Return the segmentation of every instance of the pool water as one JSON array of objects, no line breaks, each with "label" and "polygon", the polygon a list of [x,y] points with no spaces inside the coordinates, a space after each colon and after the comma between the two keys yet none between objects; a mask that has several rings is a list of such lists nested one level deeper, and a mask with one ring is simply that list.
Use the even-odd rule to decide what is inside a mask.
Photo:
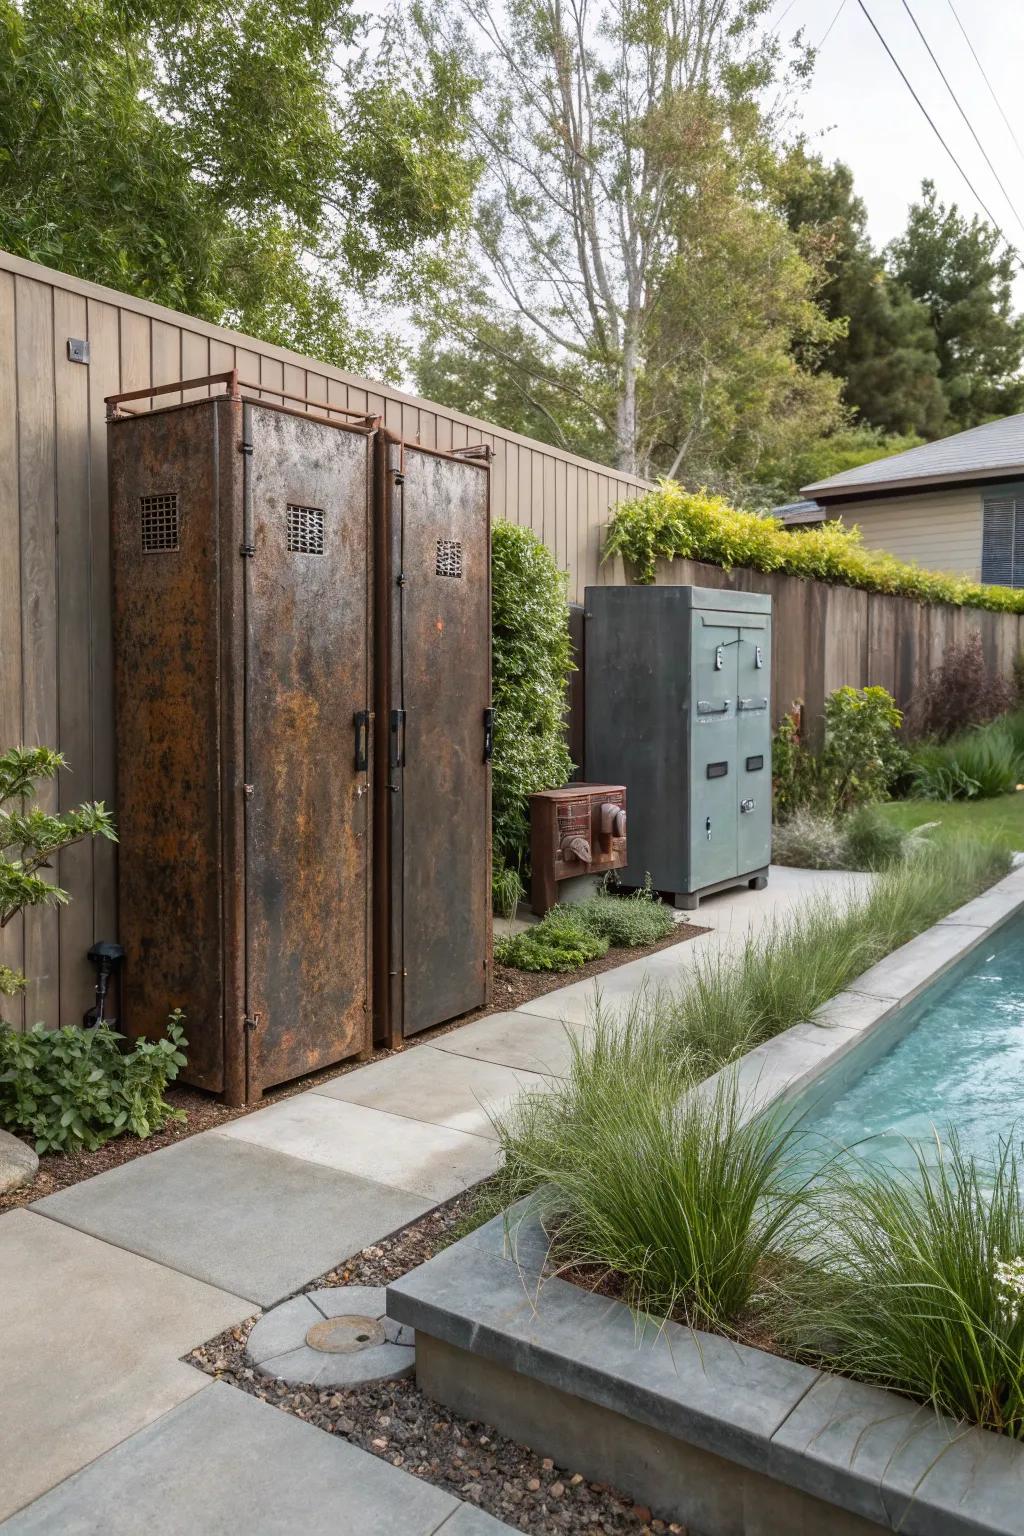
[{"label": "pool water", "polygon": [[964,1152],[989,1159],[1017,1127],[1016,1142],[1024,1140],[1024,922],[1016,921],[987,941],[955,975],[915,1004],[921,1021],[828,1106],[811,1111],[801,1122],[800,1162],[857,1144],[856,1157],[868,1164],[883,1162],[909,1170],[916,1166],[915,1145],[931,1160],[936,1132],[946,1141],[949,1127],[956,1129]]}]

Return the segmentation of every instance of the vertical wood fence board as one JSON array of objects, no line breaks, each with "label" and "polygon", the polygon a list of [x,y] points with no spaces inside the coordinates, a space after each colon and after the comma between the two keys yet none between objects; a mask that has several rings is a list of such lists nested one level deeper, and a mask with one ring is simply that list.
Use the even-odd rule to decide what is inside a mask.
[{"label": "vertical wood fence board", "polygon": [[[18,416],[15,315],[15,279],[10,273],[0,272],[0,751],[22,743],[24,737],[21,604],[21,547],[17,426]],[[24,967],[24,921],[19,915],[0,930],[0,962],[21,973]],[[24,1001],[20,998],[3,999],[3,1016],[18,1027],[24,1027]]]},{"label": "vertical wood fence board", "polygon": [[[56,523],[57,529],[58,712],[60,745],[71,769],[57,780],[58,802],[62,810],[94,798],[92,751],[91,648],[90,643],[91,532],[89,486],[90,439],[89,432],[88,367],[67,360],[67,338],[87,336],[88,325],[86,298],[55,288],[53,298],[54,334]],[[89,901],[73,901],[60,917],[59,972],[60,1017],[71,1017],[91,978],[86,953],[93,940],[93,913]],[[56,879],[66,889],[88,889],[93,876],[91,840],[85,840],[60,854]]]},{"label": "vertical wood fence board", "polygon": [[[16,282],[16,359],[18,371],[18,453],[21,514],[21,589],[24,740],[27,746],[59,744],[56,547],[55,429],[53,291],[48,285],[20,278]],[[59,937],[57,912],[40,905],[25,912],[24,969],[29,982],[25,995],[27,1021],[59,1016]],[[45,810],[54,810],[58,804],[56,784],[42,786],[38,799]],[[42,877],[53,882],[53,871],[44,871]]]},{"label": "vertical wood fence board", "polygon": [[[120,388],[119,314],[112,306],[89,299],[88,320],[91,360],[88,371],[90,458],[89,489],[92,557],[90,577],[91,593],[90,634],[92,715],[93,795],[109,806],[116,806],[113,692],[113,650],[109,616],[111,609],[110,534],[104,397]],[[107,840],[94,840],[92,847],[93,882],[92,901],[94,938],[115,940],[117,931],[116,892],[116,849]],[[74,892],[73,899],[82,900],[85,893]]]}]

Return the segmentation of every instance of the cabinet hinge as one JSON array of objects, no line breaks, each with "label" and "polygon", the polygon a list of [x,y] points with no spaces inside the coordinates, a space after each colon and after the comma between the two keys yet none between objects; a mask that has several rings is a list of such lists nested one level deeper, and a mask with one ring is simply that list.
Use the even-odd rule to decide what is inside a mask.
[{"label": "cabinet hinge", "polygon": [[245,1014],[243,1017],[243,1026],[246,1031],[255,1031],[259,1026],[260,1014]]},{"label": "cabinet hinge", "polygon": [[242,787],[243,795],[246,800],[252,799],[254,792],[254,785],[250,783],[245,783]]}]

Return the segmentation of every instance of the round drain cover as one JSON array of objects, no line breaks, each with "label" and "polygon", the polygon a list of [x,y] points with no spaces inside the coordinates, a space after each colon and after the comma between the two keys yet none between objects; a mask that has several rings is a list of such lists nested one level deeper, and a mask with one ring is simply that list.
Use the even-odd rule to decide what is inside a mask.
[{"label": "round drain cover", "polygon": [[311,1324],[305,1335],[306,1344],[317,1351],[333,1354],[353,1354],[386,1343],[386,1335],[382,1322],[372,1317],[355,1315],[341,1315]]}]

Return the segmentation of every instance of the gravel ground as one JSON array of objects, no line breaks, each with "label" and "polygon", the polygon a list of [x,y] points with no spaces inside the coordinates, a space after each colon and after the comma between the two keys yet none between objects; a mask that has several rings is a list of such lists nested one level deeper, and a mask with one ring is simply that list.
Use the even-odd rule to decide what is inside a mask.
[{"label": "gravel ground", "polygon": [[[529,1536],[639,1536],[648,1532],[686,1533],[683,1526],[652,1518],[650,1510],[634,1504],[631,1498],[508,1439],[486,1425],[460,1418],[419,1391],[414,1380],[380,1383],[344,1392],[291,1386],[256,1373],[246,1360],[243,1348],[255,1318],[198,1347],[186,1359],[213,1377],[230,1383],[476,1505]],[[472,1190],[305,1286],[385,1285],[420,1264],[453,1240],[473,1204]]]}]

